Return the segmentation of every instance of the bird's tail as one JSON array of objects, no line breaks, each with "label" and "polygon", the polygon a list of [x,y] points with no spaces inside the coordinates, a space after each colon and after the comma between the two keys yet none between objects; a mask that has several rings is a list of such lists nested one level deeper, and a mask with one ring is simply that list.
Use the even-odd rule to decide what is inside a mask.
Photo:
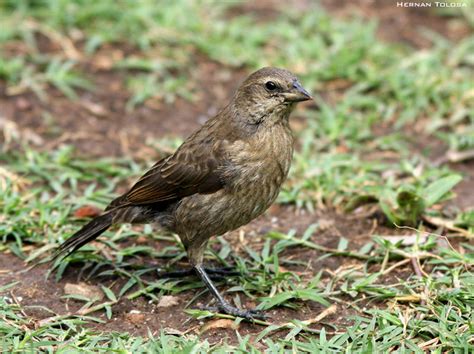
[{"label": "bird's tail", "polygon": [[53,255],[51,261],[68,256],[84,245],[91,241],[95,239],[101,234],[109,228],[112,224],[114,213],[109,212],[96,217],[78,231],[72,236],[59,246]]}]

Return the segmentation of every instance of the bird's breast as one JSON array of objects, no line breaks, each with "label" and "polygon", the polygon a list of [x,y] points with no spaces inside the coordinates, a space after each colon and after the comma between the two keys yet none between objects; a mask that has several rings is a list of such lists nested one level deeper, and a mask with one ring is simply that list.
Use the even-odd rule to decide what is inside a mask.
[{"label": "bird's breast", "polygon": [[275,200],[288,173],[290,166],[293,150],[293,140],[289,128],[281,127],[282,128],[268,130],[245,141],[236,141],[231,148],[230,162],[227,173],[229,177],[223,189],[211,194],[197,194],[183,199],[176,212],[176,230],[185,242],[187,238],[191,239],[198,236],[188,235],[189,225],[193,225],[192,229],[206,237],[213,235],[219,235],[242,226],[263,213]]},{"label": "bird's breast", "polygon": [[293,151],[293,139],[290,129],[285,125],[275,125],[277,126],[259,132],[246,141],[236,141],[231,151],[233,151],[230,157],[232,167],[236,172],[236,178],[233,186],[239,188],[241,183],[264,181],[272,181],[278,184],[283,182],[287,175],[290,167]]},{"label": "bird's breast", "polygon": [[290,129],[284,126],[277,126],[272,129],[266,130],[259,134],[257,134],[248,141],[241,141],[237,143],[234,154],[231,159],[233,168],[236,172],[234,177],[226,188],[242,212],[251,220],[265,211],[277,197],[281,187],[288,174],[291,162],[293,150],[293,140]]}]

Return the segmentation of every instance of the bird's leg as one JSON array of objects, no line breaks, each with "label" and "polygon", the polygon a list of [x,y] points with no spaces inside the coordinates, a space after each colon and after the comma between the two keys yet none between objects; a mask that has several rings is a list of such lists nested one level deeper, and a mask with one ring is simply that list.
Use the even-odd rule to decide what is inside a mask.
[{"label": "bird's leg", "polygon": [[249,320],[258,319],[265,319],[265,317],[261,311],[257,310],[242,310],[232,306],[227,302],[219,292],[213,283],[203,267],[199,264],[194,266],[194,269],[218,303],[218,310],[219,310],[227,314],[232,315],[237,317],[241,317]]},{"label": "bird's leg", "polygon": [[[191,264],[201,264],[202,262],[204,251],[208,242],[208,238],[203,238],[195,237],[190,239],[183,239],[186,250],[188,254],[188,258],[191,262]],[[220,280],[225,279],[226,276],[233,276],[240,275],[240,272],[236,271],[234,267],[222,267],[220,268],[202,268],[204,272],[210,275],[211,278]],[[191,276],[196,276],[196,272],[194,268],[167,272],[158,271],[158,276],[161,278],[175,278]],[[197,273],[200,277],[199,273]]]}]

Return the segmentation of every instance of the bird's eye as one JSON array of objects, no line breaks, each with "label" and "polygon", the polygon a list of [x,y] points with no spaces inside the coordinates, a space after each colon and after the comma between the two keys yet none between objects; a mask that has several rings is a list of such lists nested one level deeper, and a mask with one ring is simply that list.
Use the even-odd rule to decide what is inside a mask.
[{"label": "bird's eye", "polygon": [[272,81],[269,81],[265,83],[265,86],[268,91],[273,91],[277,89],[277,85]]}]

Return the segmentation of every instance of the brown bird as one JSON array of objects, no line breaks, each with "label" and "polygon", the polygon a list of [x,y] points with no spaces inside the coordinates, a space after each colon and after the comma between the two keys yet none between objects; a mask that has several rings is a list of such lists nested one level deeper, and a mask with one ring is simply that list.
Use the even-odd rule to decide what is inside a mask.
[{"label": "brown bird", "polygon": [[172,154],[159,161],[135,183],[128,192],[112,201],[103,214],[93,219],[60,246],[54,255],[54,259],[70,254],[97,237],[112,225],[123,223],[157,223],[166,229],[178,234],[187,252],[189,262],[217,301],[219,310],[228,314],[249,319],[263,316],[256,310],[245,311],[231,306],[217,290],[203,266],[203,255],[210,236],[220,235],[246,224],[264,212],[276,198],[289,170],[293,151],[293,139],[289,124],[289,116],[296,103],[312,98],[290,71],[276,68],[263,68],[250,75],[239,88],[229,104],[194,133]]}]

